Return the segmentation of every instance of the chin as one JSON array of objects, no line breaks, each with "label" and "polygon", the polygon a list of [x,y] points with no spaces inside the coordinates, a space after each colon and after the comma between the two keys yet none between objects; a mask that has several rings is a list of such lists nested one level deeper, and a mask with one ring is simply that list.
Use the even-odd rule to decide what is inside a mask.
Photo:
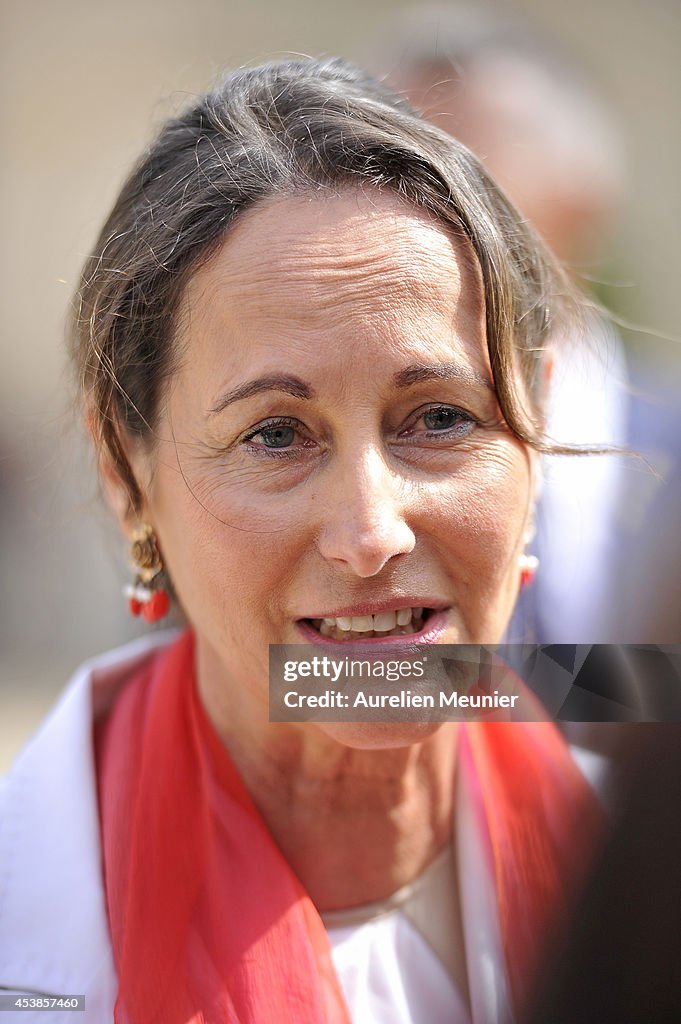
[{"label": "chin", "polygon": [[380,750],[404,748],[424,742],[442,728],[443,722],[406,722],[356,722],[320,723],[317,727],[329,737],[341,745],[360,750]]}]

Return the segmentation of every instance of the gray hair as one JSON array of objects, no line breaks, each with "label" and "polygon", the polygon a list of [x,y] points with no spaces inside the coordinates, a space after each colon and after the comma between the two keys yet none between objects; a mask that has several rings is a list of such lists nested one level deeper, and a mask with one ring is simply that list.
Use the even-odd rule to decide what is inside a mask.
[{"label": "gray hair", "polygon": [[126,454],[126,439],[135,438],[152,445],[160,397],[177,364],[174,342],[178,307],[189,276],[221,246],[237,214],[277,196],[349,187],[390,190],[468,241],[480,266],[484,292],[489,356],[500,408],[511,432],[537,450],[561,450],[547,444],[541,436],[541,354],[552,318],[579,307],[571,284],[531,229],[467,149],[417,115],[398,98],[350,64],[337,59],[289,61],[236,71],[179,117],[168,122],[127,179],[83,271],[73,323],[73,349],[95,440],[127,489],[132,512],[140,512],[143,496]]}]

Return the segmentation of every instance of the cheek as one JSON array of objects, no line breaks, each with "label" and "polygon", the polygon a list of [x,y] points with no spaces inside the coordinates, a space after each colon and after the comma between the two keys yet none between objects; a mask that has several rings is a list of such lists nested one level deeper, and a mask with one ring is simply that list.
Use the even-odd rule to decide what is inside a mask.
[{"label": "cheek", "polygon": [[286,544],[277,533],[263,534],[232,528],[206,515],[195,530],[182,530],[182,537],[176,537],[169,559],[169,569],[189,615],[201,623],[213,618],[240,633],[252,631],[267,613],[275,585],[280,585],[287,558]]},{"label": "cheek", "polygon": [[[462,615],[468,625],[471,638],[484,643],[504,628],[516,598],[519,580],[518,557],[523,550],[531,500],[532,480],[530,460],[523,448],[512,441],[505,440],[476,453],[438,494],[433,496],[430,537],[456,580]],[[480,640],[480,628],[485,632],[484,640]]]},{"label": "cheek", "polygon": [[182,451],[180,469],[185,489],[210,519],[226,528],[225,533],[248,533],[257,549],[259,537],[267,544],[278,535],[283,536],[295,528],[305,507],[310,489],[306,484],[310,474],[316,467],[306,461],[300,464],[285,458],[276,458],[252,455],[215,454],[206,458]]},{"label": "cheek", "polygon": [[503,440],[490,445],[472,455],[452,477],[446,488],[443,504],[445,508],[444,520],[450,525],[443,528],[443,535],[450,538],[453,544],[459,540],[466,545],[467,560],[496,561],[506,552],[514,552],[522,541],[531,499],[531,468],[529,458],[521,446],[510,440]]},{"label": "cheek", "polygon": [[[285,533],[275,524],[269,523],[263,509],[257,517],[236,501],[229,507],[214,512],[187,482],[186,477],[168,465],[159,467],[152,491],[151,510],[160,538],[165,562],[180,602],[190,622],[209,634],[215,643],[221,635],[235,642],[253,635],[267,613],[275,589],[286,572],[291,544],[290,531]],[[293,553],[290,562],[296,564]]]}]

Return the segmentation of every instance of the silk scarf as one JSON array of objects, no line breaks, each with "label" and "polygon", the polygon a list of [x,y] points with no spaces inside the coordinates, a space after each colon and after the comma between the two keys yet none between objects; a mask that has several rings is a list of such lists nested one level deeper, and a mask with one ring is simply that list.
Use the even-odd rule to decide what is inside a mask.
[{"label": "silk scarf", "polygon": [[[152,657],[124,686],[104,724],[95,734],[105,890],[112,946],[119,983],[114,1024],[350,1024],[324,926],[311,900],[278,849],[203,709],[194,680],[194,636],[188,631]],[[543,939],[566,907],[586,864],[587,837],[594,837],[599,827],[597,804],[552,723],[477,723],[459,726],[459,784],[466,787],[469,820],[465,826],[482,829],[512,999],[517,1008],[524,1004]]]}]

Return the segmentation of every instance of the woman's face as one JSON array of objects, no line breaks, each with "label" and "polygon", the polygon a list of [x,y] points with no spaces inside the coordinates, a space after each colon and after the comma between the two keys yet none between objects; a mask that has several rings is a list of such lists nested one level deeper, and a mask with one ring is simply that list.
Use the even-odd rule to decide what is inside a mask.
[{"label": "woman's face", "polygon": [[179,368],[169,387],[158,426],[159,444],[148,457],[146,518],[154,527],[179,599],[197,634],[200,663],[211,664],[216,685],[267,703],[268,644],[317,642],[321,653],[338,653],[349,639],[371,645],[387,637],[397,651],[406,633],[421,643],[491,643],[500,641],[516,597],[532,487],[532,464],[527,449],[504,427],[495,396],[487,351],[480,273],[470,250],[430,218],[389,194],[348,191],[339,195],[284,198],[243,214],[216,255],[193,276],[185,292],[178,329]]}]

